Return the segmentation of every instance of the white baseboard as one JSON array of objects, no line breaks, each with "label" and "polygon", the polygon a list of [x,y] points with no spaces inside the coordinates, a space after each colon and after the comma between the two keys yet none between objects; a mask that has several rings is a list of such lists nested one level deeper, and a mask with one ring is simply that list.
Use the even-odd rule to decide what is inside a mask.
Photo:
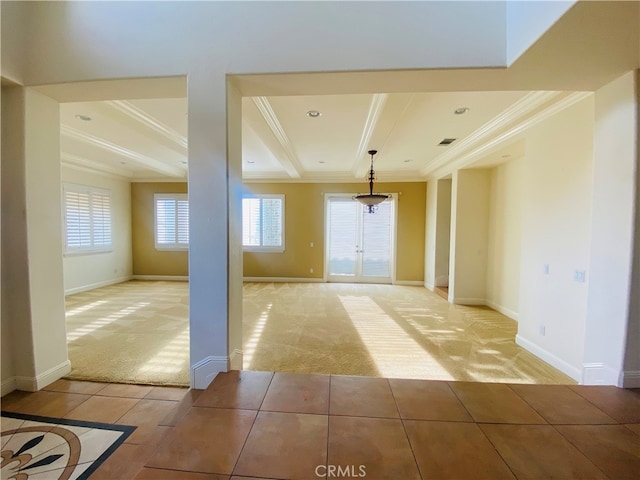
[{"label": "white baseboard", "polygon": [[34,377],[16,376],[15,378],[16,386],[16,390],[31,392],[37,391],[37,379]]},{"label": "white baseboard", "polygon": [[512,319],[516,321],[518,321],[518,312],[516,312],[512,310],[495,303],[491,301],[487,300],[486,305],[495,310]]},{"label": "white baseboard", "polygon": [[424,284],[423,282],[424,287],[433,292],[435,288],[435,286],[434,285],[425,281]]},{"label": "white baseboard", "polygon": [[132,275],[131,278],[133,280],[138,280],[159,281],[188,281],[190,277],[185,276],[161,275]]},{"label": "white baseboard", "polygon": [[396,285],[405,286],[424,286],[424,282],[420,281],[396,281],[392,284]]},{"label": "white baseboard", "polygon": [[625,371],[621,373],[618,384],[619,387],[628,388],[640,388],[640,370],[633,371]]},{"label": "white baseboard", "polygon": [[449,302],[452,303],[462,305],[472,305],[470,306],[485,305],[487,300],[483,298],[467,298],[453,297],[449,296]]},{"label": "white baseboard", "polygon": [[238,349],[234,349],[230,356],[229,361],[229,365],[231,370],[243,370],[243,351]]},{"label": "white baseboard", "polygon": [[582,377],[580,380],[580,384],[585,385],[618,385],[619,376],[619,372],[609,367],[602,363],[589,363],[583,365]]},{"label": "white baseboard", "polygon": [[229,358],[225,356],[209,356],[191,366],[190,384],[192,389],[206,389],[209,385],[220,372],[227,372],[229,369]]},{"label": "white baseboard", "polygon": [[278,283],[325,283],[324,279],[320,278],[291,277],[244,277],[243,280],[245,282],[253,282]]},{"label": "white baseboard", "polygon": [[16,377],[11,377],[7,379],[2,381],[1,386],[0,396],[4,396],[13,391],[17,389],[17,386]]},{"label": "white baseboard", "polygon": [[124,282],[131,280],[131,276],[124,276],[122,277],[115,278],[104,281],[72,288],[65,290],[65,296],[83,292],[106,286]]},{"label": "white baseboard", "polygon": [[47,386],[71,372],[71,364],[69,360],[66,361],[34,377],[20,376],[15,376],[3,381],[1,387],[3,396],[8,393],[14,390],[18,390],[30,392],[35,392]]},{"label": "white baseboard", "polygon": [[564,373],[576,381],[580,383],[582,372],[577,368],[544,349],[533,342],[525,338],[518,333],[516,336],[516,344],[517,344],[546,362],[547,363]]},{"label": "white baseboard", "polygon": [[36,380],[36,390],[39,390],[68,374],[71,372],[71,363],[68,359],[66,361],[46,371],[41,374],[37,375]]}]

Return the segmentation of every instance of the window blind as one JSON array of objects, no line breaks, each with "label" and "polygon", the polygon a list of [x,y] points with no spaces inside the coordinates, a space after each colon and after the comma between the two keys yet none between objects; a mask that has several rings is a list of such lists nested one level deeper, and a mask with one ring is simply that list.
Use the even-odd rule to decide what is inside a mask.
[{"label": "window blind", "polygon": [[284,250],[284,195],[263,195],[254,197],[244,197],[242,205],[243,217],[242,216],[243,232],[243,246],[255,250],[280,251]]},{"label": "window blind", "polygon": [[78,185],[64,184],[65,238],[65,253],[76,253],[100,251],[110,251],[112,244],[111,208],[111,191]]},{"label": "window blind", "polygon": [[188,199],[186,194],[157,194],[154,196],[155,206],[155,241],[157,249],[184,249],[188,248],[189,240],[189,208]]}]

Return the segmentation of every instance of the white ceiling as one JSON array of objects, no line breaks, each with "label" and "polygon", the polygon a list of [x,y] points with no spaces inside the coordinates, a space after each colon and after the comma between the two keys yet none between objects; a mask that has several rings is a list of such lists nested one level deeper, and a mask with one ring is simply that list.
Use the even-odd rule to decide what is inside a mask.
[{"label": "white ceiling", "polygon": [[[374,164],[379,181],[414,181],[423,179],[462,156],[473,157],[487,165],[497,163],[518,154],[521,146],[513,142],[498,142],[493,149],[486,149],[487,142],[538,111],[567,97],[560,92],[492,91],[488,92],[447,92],[251,97],[243,97],[243,177],[246,181],[349,182],[364,180],[371,160],[366,151],[378,149]],[[133,181],[163,180],[177,181],[186,179],[188,168],[187,126],[187,98],[170,98],[66,103],[61,104],[61,157],[63,164],[96,170],[125,177]],[[456,139],[450,146],[438,146],[445,137]],[[311,110],[319,111],[322,115],[313,119],[305,114]],[[465,114],[457,115],[453,112],[460,107],[469,108]],[[90,117],[90,121],[82,120],[79,116]]]},{"label": "white ceiling", "polygon": [[[232,81],[243,97],[243,177],[245,181],[283,181],[332,182],[364,180],[369,161],[366,150],[378,149],[375,163],[378,180],[410,181],[444,177],[458,167],[489,167],[524,154],[523,132],[530,126],[568,106],[639,65],[640,24],[636,2],[595,2],[579,1],[508,68],[433,69],[233,75]],[[184,181],[188,171],[186,98],[177,98],[186,92],[185,76],[59,84],[36,87],[44,94],[61,102],[61,155],[63,163],[119,175],[135,181],[153,180]],[[437,146],[443,138],[457,138],[449,147]],[[318,110],[323,114],[314,120],[305,115],[308,110]],[[458,107],[469,107],[467,114],[457,116],[452,113]],[[88,115],[92,121],[80,121],[75,115]],[[115,98],[128,98],[137,100],[102,101]]]}]

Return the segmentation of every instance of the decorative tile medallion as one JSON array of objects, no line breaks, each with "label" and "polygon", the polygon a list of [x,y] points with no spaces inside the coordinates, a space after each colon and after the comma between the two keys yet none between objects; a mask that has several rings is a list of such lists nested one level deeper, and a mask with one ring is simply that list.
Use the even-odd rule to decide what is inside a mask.
[{"label": "decorative tile medallion", "polygon": [[126,439],[137,427],[44,417],[3,411],[1,421],[1,478],[9,480],[86,480]]}]

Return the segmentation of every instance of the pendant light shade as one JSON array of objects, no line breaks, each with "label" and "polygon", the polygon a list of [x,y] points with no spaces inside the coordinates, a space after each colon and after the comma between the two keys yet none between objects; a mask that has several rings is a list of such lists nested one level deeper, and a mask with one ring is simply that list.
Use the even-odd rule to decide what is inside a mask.
[{"label": "pendant light shade", "polygon": [[369,213],[374,213],[377,205],[388,199],[391,196],[383,194],[373,194],[373,188],[375,177],[375,172],[373,168],[373,161],[374,155],[378,152],[375,150],[369,150],[368,153],[371,157],[371,164],[369,172],[369,194],[358,194],[353,197],[353,199],[358,201],[367,207]]}]

